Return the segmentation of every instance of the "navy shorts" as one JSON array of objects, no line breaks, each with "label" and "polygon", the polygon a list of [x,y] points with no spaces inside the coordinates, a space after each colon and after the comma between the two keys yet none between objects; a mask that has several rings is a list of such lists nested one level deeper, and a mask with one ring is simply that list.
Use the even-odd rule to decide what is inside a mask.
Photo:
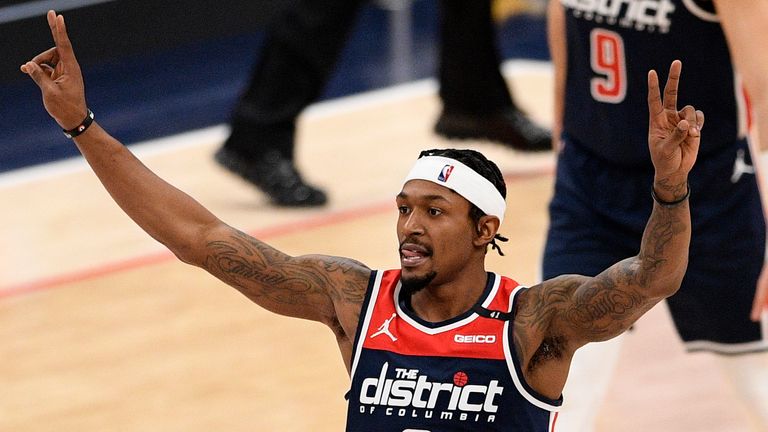
[{"label": "navy shorts", "polygon": [[[768,335],[761,335],[760,324],[749,320],[756,284],[765,257],[765,223],[755,176],[749,169],[752,164],[746,140],[735,146],[698,160],[689,177],[691,192],[690,201],[693,227],[688,268],[679,291],[667,300],[676,329],[689,350],[708,350],[721,353],[738,353],[768,349]],[[642,234],[653,206],[651,195],[653,171],[613,165],[595,156],[577,143],[565,137],[565,146],[558,159],[555,193],[549,207],[550,221],[543,261],[542,276],[547,279],[563,274],[579,274],[594,276],[615,263],[638,253]]]}]

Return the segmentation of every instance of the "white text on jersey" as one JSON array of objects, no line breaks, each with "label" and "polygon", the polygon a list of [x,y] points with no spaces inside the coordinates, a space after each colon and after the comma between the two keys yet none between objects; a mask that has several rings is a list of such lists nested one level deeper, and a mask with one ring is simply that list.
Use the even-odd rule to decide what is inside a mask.
[{"label": "white text on jersey", "polygon": [[492,344],[496,342],[496,335],[466,335],[456,334],[454,337],[454,342],[460,343],[477,344]]},{"label": "white text on jersey", "polygon": [[573,10],[574,14],[585,19],[593,20],[599,23],[604,22],[610,25],[618,25],[629,28],[633,27],[638,30],[646,30],[653,31],[657,29],[663,33],[668,32],[672,23],[670,17],[675,10],[675,5],[669,0],[561,0],[564,6]]},{"label": "white text on jersey", "polygon": [[[451,418],[456,410],[466,413],[496,413],[499,407],[495,401],[496,396],[501,395],[504,390],[497,380],[491,380],[488,385],[470,385],[465,382],[458,385],[452,383],[430,382],[426,375],[420,375],[418,370],[395,368],[395,378],[386,378],[389,366],[388,362],[383,364],[379,378],[367,378],[363,380],[360,395],[361,412],[373,412],[375,406],[416,408],[423,412],[414,411],[408,414],[413,417],[423,415],[428,418],[434,415],[433,411],[436,407],[440,410],[437,415],[442,418]],[[437,407],[441,393],[445,395],[442,399],[449,398],[446,406]],[[496,417],[489,415],[485,420],[491,423]],[[385,409],[392,411],[391,407]]]}]

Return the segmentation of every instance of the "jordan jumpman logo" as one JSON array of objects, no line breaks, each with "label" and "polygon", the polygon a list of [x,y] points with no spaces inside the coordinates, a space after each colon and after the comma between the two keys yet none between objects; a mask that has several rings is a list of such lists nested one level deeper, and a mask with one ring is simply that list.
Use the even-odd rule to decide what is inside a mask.
[{"label": "jordan jumpman logo", "polygon": [[377,332],[371,335],[370,338],[376,337],[377,336],[383,334],[387,335],[394,343],[397,339],[389,330],[389,326],[392,320],[396,317],[396,313],[393,313],[389,319],[385,320],[383,324],[379,327]]},{"label": "jordan jumpman logo", "polygon": [[731,177],[731,183],[737,183],[743,174],[756,174],[753,165],[748,165],[745,161],[745,153],[743,149],[739,149],[737,152],[736,159],[734,165],[733,173]]}]

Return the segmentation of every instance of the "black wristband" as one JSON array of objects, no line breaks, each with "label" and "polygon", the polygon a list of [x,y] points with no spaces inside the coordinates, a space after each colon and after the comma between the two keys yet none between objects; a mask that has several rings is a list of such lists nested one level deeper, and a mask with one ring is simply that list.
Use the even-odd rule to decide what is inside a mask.
[{"label": "black wristband", "polygon": [[63,130],[64,135],[68,138],[72,138],[76,137],[85,132],[88,128],[94,121],[94,116],[93,112],[89,109],[87,109],[87,115],[83,120],[80,125],[73,129],[69,130]]},{"label": "black wristband", "polygon": [[659,198],[655,192],[655,189],[652,187],[651,193],[653,200],[661,206],[667,208],[671,208],[675,207],[685,201],[689,198],[691,192],[690,185],[686,183],[687,192],[684,196],[674,201],[668,202],[670,201],[665,201]]}]

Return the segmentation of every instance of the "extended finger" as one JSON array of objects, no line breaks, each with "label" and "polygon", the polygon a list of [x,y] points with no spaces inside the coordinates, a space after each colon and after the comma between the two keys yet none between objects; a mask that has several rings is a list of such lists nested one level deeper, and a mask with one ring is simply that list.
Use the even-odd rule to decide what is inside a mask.
[{"label": "extended finger", "polygon": [[49,10],[46,16],[49,28],[50,28],[53,40],[55,45],[58,46],[58,35],[56,29],[56,14],[54,10]]},{"label": "extended finger", "polygon": [[663,105],[665,109],[676,111],[679,79],[680,79],[682,64],[679,60],[675,60],[671,64],[668,77],[664,89],[664,94]]},{"label": "extended finger", "polygon": [[656,116],[663,110],[661,98],[659,90],[659,85],[658,76],[655,70],[650,70],[648,73],[648,105],[649,113],[652,120]]},{"label": "extended finger", "polygon": [[56,41],[60,58],[64,61],[65,65],[77,67],[77,64],[72,45],[66,30],[66,26],[63,15],[59,15],[55,17],[56,21],[56,28],[55,32],[57,35]]}]

